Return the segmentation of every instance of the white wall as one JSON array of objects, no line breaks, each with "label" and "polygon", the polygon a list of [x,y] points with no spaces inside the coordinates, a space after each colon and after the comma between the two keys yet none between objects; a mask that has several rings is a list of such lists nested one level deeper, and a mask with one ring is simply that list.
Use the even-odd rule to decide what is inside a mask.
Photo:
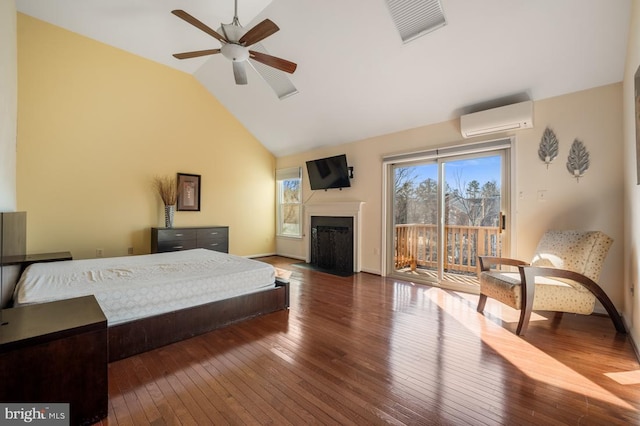
[{"label": "white wall", "polygon": [[[542,233],[548,229],[588,229],[601,230],[615,239],[607,258],[600,281],[602,286],[620,310],[623,304],[623,247],[624,235],[622,221],[623,194],[622,91],[620,83],[534,102],[534,128],[515,133],[515,199],[515,239],[513,255],[529,260]],[[382,261],[380,254],[382,237],[382,172],[381,159],[385,154],[423,150],[429,147],[466,143],[460,136],[458,120],[443,123],[290,156],[278,158],[277,168],[303,166],[306,160],[342,153],[346,153],[355,174],[351,189],[311,192],[305,180],[303,187],[303,200],[315,203],[323,201],[358,200],[365,202],[363,213],[363,271],[380,273]],[[581,139],[590,153],[591,167],[579,182],[568,173],[565,166],[570,147],[575,138]],[[546,126],[551,126],[560,141],[560,155],[548,169],[539,159],[537,152],[541,137]],[[277,239],[277,250],[279,254],[303,258],[306,251],[301,240]],[[537,190],[546,190],[547,201],[537,201]]]},{"label": "white wall", "polygon": [[16,35],[16,9],[14,0],[2,0],[0,4],[0,211],[15,211],[16,207],[16,136],[17,114],[17,58]]},{"label": "white wall", "polygon": [[624,309],[623,313],[626,323],[630,330],[638,352],[640,352],[640,296],[638,292],[638,284],[640,280],[640,272],[638,258],[640,251],[640,187],[637,183],[636,160],[636,129],[634,87],[634,75],[640,64],[640,0],[633,0],[632,7],[630,31],[623,87],[624,122],[625,190],[625,238],[624,269],[625,273],[624,282]]}]

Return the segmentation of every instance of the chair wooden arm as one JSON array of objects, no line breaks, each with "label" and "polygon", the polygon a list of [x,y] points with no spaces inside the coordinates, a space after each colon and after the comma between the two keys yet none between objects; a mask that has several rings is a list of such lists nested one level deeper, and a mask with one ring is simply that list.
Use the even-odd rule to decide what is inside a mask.
[{"label": "chair wooden arm", "polygon": [[605,308],[615,326],[617,332],[625,334],[627,333],[624,323],[613,303],[599,285],[589,278],[579,273],[572,271],[548,267],[518,266],[521,277],[523,304],[523,310],[530,303],[532,306],[533,301],[536,276],[568,279],[576,282],[583,286],[595,296]]},{"label": "chair wooden arm", "polygon": [[[492,256],[478,256],[478,265],[477,275],[479,280],[482,272],[490,271],[491,266],[496,265],[517,266],[530,265],[527,262],[517,259]],[[485,307],[487,299],[487,295],[482,292],[482,283],[480,289],[480,293],[477,308],[477,312],[482,313]],[[518,329],[518,334],[520,334],[521,326]],[[533,300],[531,296],[531,301]]]},{"label": "chair wooden arm", "polygon": [[521,260],[510,258],[499,257],[491,256],[478,256],[479,261],[479,265],[480,271],[488,271],[492,265],[499,265],[516,266],[529,265],[529,263]]}]

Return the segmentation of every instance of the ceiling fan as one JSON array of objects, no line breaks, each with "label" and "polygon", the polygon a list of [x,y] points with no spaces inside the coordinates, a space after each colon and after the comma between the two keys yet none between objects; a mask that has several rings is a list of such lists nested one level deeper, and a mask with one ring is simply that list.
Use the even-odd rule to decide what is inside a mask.
[{"label": "ceiling fan", "polygon": [[241,85],[247,84],[247,77],[244,63],[251,59],[263,64],[291,74],[297,69],[296,63],[248,48],[278,31],[279,27],[269,19],[264,20],[249,30],[244,32],[237,15],[237,0],[235,0],[234,18],[231,24],[221,24],[222,35],[183,10],[173,10],[171,13],[218,40],[223,45],[218,49],[210,49],[172,54],[176,59],[186,59],[221,53],[228,59],[232,61],[234,76],[236,84]]}]

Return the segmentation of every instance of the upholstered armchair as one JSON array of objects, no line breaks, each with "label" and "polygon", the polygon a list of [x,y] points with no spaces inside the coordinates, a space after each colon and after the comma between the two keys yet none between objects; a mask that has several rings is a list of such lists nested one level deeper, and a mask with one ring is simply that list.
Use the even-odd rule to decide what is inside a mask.
[{"label": "upholstered armchair", "polygon": [[[516,331],[516,335],[524,335],[527,329],[532,310],[537,310],[574,313],[587,315],[593,313],[596,298],[604,306],[618,332],[626,333],[623,321],[610,299],[597,283],[604,260],[613,240],[601,231],[547,231],[541,239],[531,263],[507,258],[479,256],[479,267],[480,295],[477,311],[483,313],[488,296],[520,311],[520,318]],[[494,265],[504,265],[517,267],[518,271],[509,272],[490,268]]]}]

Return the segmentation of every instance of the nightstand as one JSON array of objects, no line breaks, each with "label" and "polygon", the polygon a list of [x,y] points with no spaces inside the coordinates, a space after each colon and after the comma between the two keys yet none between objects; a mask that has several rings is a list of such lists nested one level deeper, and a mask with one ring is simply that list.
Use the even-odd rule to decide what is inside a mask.
[{"label": "nightstand", "polygon": [[26,403],[66,402],[70,404],[71,424],[86,424],[93,423],[107,416],[108,404],[107,329],[107,320],[93,295],[77,298],[2,310],[2,321],[8,324],[0,326],[0,375],[2,382],[0,389],[0,401]]}]

